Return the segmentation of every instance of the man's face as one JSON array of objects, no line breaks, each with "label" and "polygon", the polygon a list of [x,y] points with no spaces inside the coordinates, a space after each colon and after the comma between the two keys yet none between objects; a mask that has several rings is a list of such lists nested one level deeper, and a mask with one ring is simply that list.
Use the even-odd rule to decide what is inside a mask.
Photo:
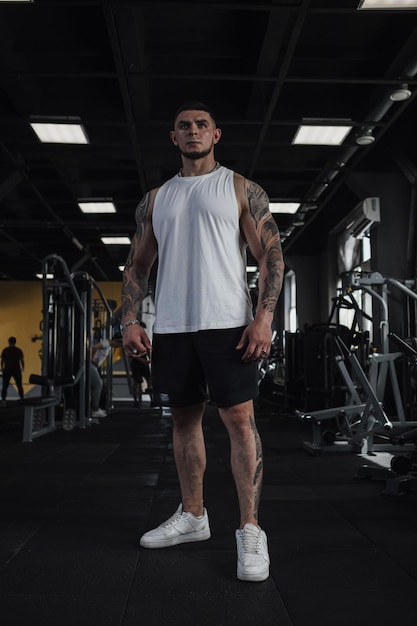
[{"label": "man's face", "polygon": [[203,158],[210,154],[213,150],[215,144],[219,141],[221,134],[220,129],[216,128],[213,120],[208,112],[196,110],[182,111],[176,118],[174,129],[170,134],[171,139],[178,148],[184,157],[195,160]]}]

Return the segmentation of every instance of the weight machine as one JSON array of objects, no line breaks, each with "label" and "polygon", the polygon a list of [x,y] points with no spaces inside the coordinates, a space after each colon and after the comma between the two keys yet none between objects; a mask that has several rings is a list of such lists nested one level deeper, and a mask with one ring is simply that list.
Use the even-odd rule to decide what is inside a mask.
[{"label": "weight machine", "polygon": [[[395,496],[401,495],[410,491],[416,492],[417,488],[417,428],[413,428],[408,421],[407,425],[402,428],[398,428],[391,435],[391,440],[393,444],[400,447],[402,453],[391,458],[390,464],[390,468],[384,468],[367,465],[362,466],[359,470],[356,478],[361,479],[368,478],[385,480],[385,490],[382,492],[386,495]],[[408,343],[393,333],[390,333],[390,337],[401,347],[408,360],[411,371],[415,373],[417,366],[417,341],[415,338]],[[403,453],[406,446],[411,447],[411,452],[406,455]],[[414,382],[416,386],[416,380]]]},{"label": "weight machine", "polygon": [[[43,260],[42,267],[42,355],[41,376],[32,374],[28,382],[41,386],[41,395],[24,400],[25,411],[23,441],[28,442],[59,427],[69,431],[77,425],[83,429],[91,423],[90,380],[93,302],[92,295],[94,289],[98,292],[101,312],[101,333],[110,338],[111,327],[110,322],[112,311],[100,288],[88,274],[78,272],[71,275],[64,260],[56,255],[50,255]],[[106,373],[106,386],[108,390],[106,401],[107,410],[111,407],[112,363],[110,358]]]},{"label": "weight machine", "polygon": [[[395,435],[399,428],[401,432],[416,426],[417,422],[406,421],[395,365],[397,359],[404,356],[403,352],[389,353],[389,332],[387,294],[387,283],[395,285],[409,297],[417,301],[417,294],[407,286],[396,280],[383,278],[379,273],[350,273],[345,279],[345,284],[351,289],[361,289],[371,295],[380,305],[381,313],[378,331],[382,353],[371,352],[365,365],[361,364],[355,352],[339,338],[335,337],[338,353],[335,357],[336,364],[344,381],[347,392],[347,403],[341,406],[309,412],[297,412],[299,418],[312,424],[312,441],[303,441],[303,446],[308,452],[315,454],[320,451],[341,449],[370,454],[374,450],[396,450],[398,442]],[[386,386],[388,378],[390,380],[397,416],[395,421],[389,418],[383,408]],[[327,424],[330,419],[336,427],[324,430],[323,425]],[[375,444],[375,437],[379,437],[384,443]],[[377,285],[381,293],[374,290]]]}]

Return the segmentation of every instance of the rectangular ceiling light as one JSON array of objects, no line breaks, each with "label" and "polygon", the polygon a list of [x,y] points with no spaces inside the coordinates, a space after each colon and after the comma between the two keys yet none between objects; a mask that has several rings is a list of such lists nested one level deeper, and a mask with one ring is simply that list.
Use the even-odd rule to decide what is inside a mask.
[{"label": "rectangular ceiling light", "polygon": [[329,125],[303,125],[299,126],[291,144],[314,145],[341,145],[346,137],[352,129],[352,126],[342,125],[333,126]]},{"label": "rectangular ceiling light", "polygon": [[359,3],[358,10],[365,9],[410,9],[417,8],[417,0],[363,0]]},{"label": "rectangular ceiling light", "polygon": [[41,142],[46,143],[77,144],[88,144],[89,140],[83,127],[80,123],[48,122],[31,122],[30,125],[38,137]]},{"label": "rectangular ceiling light", "polygon": [[300,202],[270,202],[269,207],[271,213],[280,213],[295,214],[300,206]]},{"label": "rectangular ceiling light", "polygon": [[116,207],[111,199],[78,199],[78,205],[83,213],[95,214],[108,213],[116,213]]},{"label": "rectangular ceiling light", "polygon": [[102,242],[107,245],[130,245],[131,241],[129,237],[125,236],[102,236],[101,239]]}]

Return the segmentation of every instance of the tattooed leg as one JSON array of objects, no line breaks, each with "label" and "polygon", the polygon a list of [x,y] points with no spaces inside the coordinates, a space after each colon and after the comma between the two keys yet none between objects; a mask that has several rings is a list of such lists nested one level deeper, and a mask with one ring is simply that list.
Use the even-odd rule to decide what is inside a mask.
[{"label": "tattooed leg", "polygon": [[236,486],[240,510],[240,525],[241,529],[247,522],[258,525],[258,512],[261,492],[263,473],[263,462],[261,441],[256,426],[254,416],[253,403],[250,401],[225,409],[218,410],[229,434],[231,447],[231,467]]}]

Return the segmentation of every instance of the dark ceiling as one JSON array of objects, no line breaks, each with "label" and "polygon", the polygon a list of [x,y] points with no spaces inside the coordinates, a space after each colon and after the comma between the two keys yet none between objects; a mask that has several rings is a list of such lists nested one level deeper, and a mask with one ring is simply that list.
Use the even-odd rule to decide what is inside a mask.
[{"label": "dark ceiling", "polygon": [[[352,209],[357,199],[345,182],[351,173],[400,171],[415,182],[417,169],[416,129],[417,121],[417,10],[357,11],[359,0],[272,0],[261,2],[235,1],[81,1],[37,0],[29,4],[22,2],[0,2],[0,280],[32,280],[47,255],[60,254],[71,270],[87,271],[96,281],[121,280],[119,265],[125,262],[127,246],[104,246],[101,235],[131,235],[134,230],[134,210],[143,193],[167,179],[179,170],[179,157],[169,138],[174,110],[185,100],[199,99],[213,106],[223,133],[216,155],[221,163],[262,184],[272,200],[293,200],[302,202],[297,216],[277,215],[286,253],[303,254],[319,250],[333,224]],[[36,116],[80,118],[91,142],[87,145],[41,144],[28,124]],[[302,120],[350,120],[354,128],[341,147],[291,145],[292,138]],[[81,213],[77,198],[113,198],[118,213],[94,216]],[[401,83],[408,83],[413,95],[405,102],[392,102],[388,94]],[[354,134],[363,127],[372,128],[376,139],[372,146],[358,147]]]}]

